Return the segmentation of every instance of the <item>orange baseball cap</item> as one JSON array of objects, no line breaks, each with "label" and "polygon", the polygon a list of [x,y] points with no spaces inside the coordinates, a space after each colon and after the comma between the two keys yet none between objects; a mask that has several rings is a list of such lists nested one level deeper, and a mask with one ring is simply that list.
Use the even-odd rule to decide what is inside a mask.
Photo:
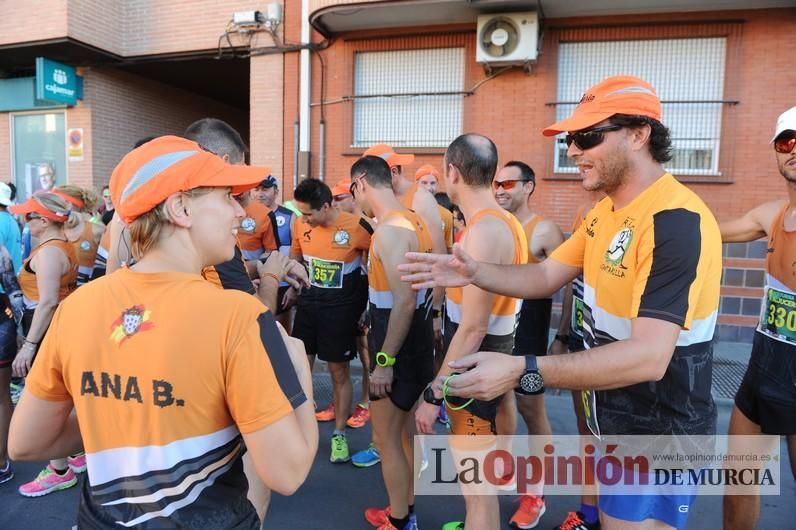
[{"label": "orange baseball cap", "polygon": [[81,210],[85,208],[85,204],[82,200],[78,199],[56,189],[55,189],[50,192],[60,197],[77,208]]},{"label": "orange baseball cap", "polygon": [[253,188],[272,172],[270,168],[262,166],[229,165],[219,157],[203,149],[195,142],[175,136],[162,136],[149,141],[127,154],[113,171],[109,185],[113,203],[121,218],[128,223],[151,210],[172,194],[201,187],[231,187],[233,194],[243,193]]},{"label": "orange baseball cap", "polygon": [[415,175],[415,179],[416,181],[425,176],[430,174],[434,176],[438,180],[440,179],[440,175],[436,168],[432,165],[428,164],[420,167],[417,171]]},{"label": "orange baseball cap", "polygon": [[343,195],[351,195],[350,188],[351,184],[351,180],[341,180],[336,183],[331,189],[332,196],[335,197]]},{"label": "orange baseball cap", "polygon": [[371,147],[364,152],[363,156],[375,156],[381,158],[387,162],[390,167],[404,166],[414,161],[414,154],[397,154],[392,147],[387,144],[378,144]]},{"label": "orange baseball cap", "polygon": [[[64,222],[68,220],[70,212],[70,209],[62,212],[49,210],[32,197],[29,197],[24,203],[13,205],[8,208],[11,213],[18,215],[33,213],[37,214],[47,219],[59,222]],[[60,194],[55,194],[51,192],[41,192],[37,195],[51,194],[61,196]]]},{"label": "orange baseball cap", "polygon": [[541,132],[546,136],[552,136],[565,132],[579,131],[590,127],[616,114],[621,114],[645,116],[660,121],[661,117],[661,103],[654,88],[646,82],[636,77],[630,76],[614,76],[606,79],[588,89],[584,94],[575,110],[571,116],[547,127]]}]

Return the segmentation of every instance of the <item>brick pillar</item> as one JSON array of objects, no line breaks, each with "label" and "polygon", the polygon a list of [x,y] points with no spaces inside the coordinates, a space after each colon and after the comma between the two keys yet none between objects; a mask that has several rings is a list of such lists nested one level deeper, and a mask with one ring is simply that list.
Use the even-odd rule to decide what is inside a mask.
[{"label": "brick pillar", "polygon": [[275,177],[280,183],[281,193],[288,187],[292,192],[292,175],[283,175],[283,153],[284,145],[283,130],[284,108],[284,57],[280,54],[255,56],[250,59],[250,140],[251,164],[258,164],[270,166]]}]

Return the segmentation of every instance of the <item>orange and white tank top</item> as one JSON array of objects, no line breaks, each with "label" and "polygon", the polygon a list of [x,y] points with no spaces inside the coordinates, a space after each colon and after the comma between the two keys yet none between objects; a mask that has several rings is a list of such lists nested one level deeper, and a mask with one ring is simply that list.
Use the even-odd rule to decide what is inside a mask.
[{"label": "orange and white tank top", "polygon": [[[496,336],[504,336],[512,334],[515,330],[516,318],[521,306],[521,299],[500,295],[496,295],[492,303],[487,333]],[[503,210],[491,209],[485,209],[476,213],[468,222],[468,227],[465,231],[476,224],[480,218],[489,215],[497,218],[503,221],[511,232],[514,240],[514,253],[512,265],[524,264],[528,262],[528,247],[526,235],[520,222],[511,214]],[[463,291],[462,287],[446,288],[446,309],[448,317],[451,321],[457,324],[461,324]]]},{"label": "orange and white tank top", "polygon": [[95,223],[87,220],[84,224],[84,228],[79,240],[74,243],[78,264],[77,286],[85,284],[90,280],[94,267],[99,246],[96,242],[94,236],[94,229]]},{"label": "orange and white tank top", "polygon": [[[394,301],[385,268],[375,249],[375,240],[381,236],[376,228],[368,259],[369,302],[375,309],[391,309]],[[417,237],[418,245],[418,252],[432,253],[432,243],[431,236],[425,223],[419,215],[412,211],[406,209],[389,212],[383,219],[386,219],[393,215],[399,215],[405,219]],[[431,289],[417,290],[416,299],[416,308],[428,307],[431,299]]]},{"label": "orange and white tank top", "polygon": [[784,217],[791,205],[787,203],[776,217],[770,230],[763,301],[760,321],[756,330],[771,338],[791,345],[796,347],[796,231],[788,232],[784,230]]},{"label": "orange and white tank top", "polygon": [[530,220],[523,225],[523,230],[525,234],[528,245],[528,263],[540,263],[540,260],[536,258],[531,247],[531,240],[535,229],[539,222],[543,220],[542,216],[535,214]]},{"label": "orange and white tank top", "polygon": [[42,243],[32,251],[29,257],[24,263],[18,279],[23,295],[23,300],[26,308],[30,309],[35,308],[39,300],[39,295],[36,276],[30,265],[31,261],[40,250],[46,246],[58,247],[66,256],[69,262],[70,267],[68,272],[61,276],[59,291],[59,302],[68,296],[76,287],[76,281],[78,266],[78,262],[74,245],[64,240],[56,239],[52,239]]}]

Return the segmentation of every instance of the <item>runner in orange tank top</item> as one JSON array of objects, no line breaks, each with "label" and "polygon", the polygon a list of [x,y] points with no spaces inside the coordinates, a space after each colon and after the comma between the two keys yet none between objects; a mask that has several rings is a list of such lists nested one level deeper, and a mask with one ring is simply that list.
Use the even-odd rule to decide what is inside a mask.
[{"label": "runner in orange tank top", "polygon": [[402,262],[407,251],[432,252],[431,238],[427,227],[419,215],[401,206],[393,191],[389,166],[379,157],[365,156],[352,165],[351,174],[355,199],[365,214],[378,219],[371,243],[368,268],[371,328],[369,338],[370,365],[373,369],[371,377],[371,414],[373,433],[382,462],[382,471],[390,502],[388,509],[371,508],[365,511],[365,518],[383,530],[417,528],[414,516],[408,509],[415,503],[412,485],[414,459],[410,449],[408,453],[403,449],[411,447],[414,430],[407,427],[409,418],[421,394],[433,376],[433,345],[429,290],[414,291],[400,280],[397,265]]},{"label": "runner in orange tank top", "polygon": [[[49,328],[57,307],[76,287],[78,263],[73,241],[78,234],[82,233],[82,218],[61,195],[50,192],[35,195],[22,204],[9,209],[16,214],[24,214],[32,236],[40,242],[25,262],[19,276],[25,308],[22,320],[22,330],[25,336],[24,343],[12,365],[14,375],[22,377],[27,375],[42,341]],[[77,482],[75,470],[70,467],[66,457],[53,460],[33,481],[20,486],[19,491],[23,496],[36,497],[74,486]],[[85,467],[79,461],[75,468],[79,471],[84,471]]]},{"label": "runner in orange tank top", "polygon": [[[405,177],[403,171],[406,165],[414,161],[414,155],[408,154],[399,154],[390,146],[386,144],[377,144],[365,151],[364,156],[376,156],[383,159],[390,166],[393,188],[402,206],[419,214],[428,227],[431,235],[435,253],[447,253],[447,248],[438,205],[432,194],[422,187]],[[441,341],[442,337],[441,322],[441,312],[444,296],[444,289],[438,288],[433,290],[433,306],[435,341]]]},{"label": "runner in orange tank top", "polygon": [[[787,435],[791,469],[796,478],[796,355],[796,106],[779,116],[772,141],[779,171],[785,181],[788,199],[768,202],[754,208],[739,218],[720,223],[723,242],[749,242],[765,236],[768,240],[768,249],[764,290],[760,318],[755,335],[749,365],[736,396],[729,428],[729,435],[766,434]],[[758,495],[724,495],[724,530],[738,530],[756,527],[760,506]]]},{"label": "runner in orange tank top", "polygon": [[[512,213],[522,224],[528,247],[528,263],[539,263],[548,257],[564,240],[563,233],[553,221],[545,219],[531,209],[530,201],[536,186],[535,175],[531,167],[520,161],[509,161],[497,173],[492,183],[492,188],[499,206]],[[522,355],[527,352],[543,355],[547,354],[553,298],[523,300],[515,333],[513,354]],[[545,408],[544,395],[525,396],[517,395],[512,391],[506,395],[500,405],[497,423],[498,435],[515,435],[518,409],[528,429],[528,434],[536,436],[550,436],[552,432]],[[509,524],[521,528],[530,528],[536,526],[545,510],[542,483],[537,487],[533,487],[520,500],[519,507],[510,519]],[[557,335],[550,347],[552,353],[564,353],[566,346],[566,337]]]},{"label": "runner in orange tank top", "polygon": [[[497,150],[493,142],[484,136],[470,134],[459,137],[449,146],[445,156],[445,186],[453,201],[460,205],[467,221],[467,228],[460,244],[468,253],[474,253],[482,259],[504,264],[521,264],[527,262],[528,254],[527,243],[520,223],[510,214],[501,209],[494,197],[491,187],[497,164]],[[519,300],[510,297],[498,296],[472,286],[446,289],[445,341],[448,346],[445,359],[437,376],[448,377],[452,371],[447,363],[483,348],[511,355],[516,317],[519,309]],[[498,399],[468,402],[448,401],[446,405],[451,424],[451,434],[455,436],[476,434],[485,435],[480,439],[495,440]],[[500,528],[498,498],[490,495],[473,495],[463,487],[466,509],[465,528]],[[430,434],[437,416],[439,400],[444,397],[438,389],[432,389],[417,408],[416,421],[419,432]],[[463,174],[459,168],[472,168],[471,172]]]}]

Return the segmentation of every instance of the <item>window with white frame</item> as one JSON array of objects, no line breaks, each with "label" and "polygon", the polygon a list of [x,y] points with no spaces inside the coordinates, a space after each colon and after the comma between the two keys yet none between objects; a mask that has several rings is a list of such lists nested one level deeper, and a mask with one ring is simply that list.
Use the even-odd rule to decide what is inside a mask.
[{"label": "window with white frame", "polygon": [[377,143],[387,143],[394,147],[445,147],[462,132],[465,55],[464,47],[370,52],[359,52],[355,53],[354,110],[352,147],[368,147]]},{"label": "window with white frame", "polygon": [[[673,158],[666,166],[672,173],[686,175],[719,175],[718,168],[725,76],[726,38],[694,38],[560,43],[559,52],[559,71],[556,110],[557,119],[563,119],[573,112],[582,94],[587,88],[612,75],[632,75],[642,78],[655,87],[662,102],[662,122],[670,129],[673,142]],[[565,139],[561,136],[556,140],[555,171],[560,173],[577,172],[572,161],[567,158]]]}]

